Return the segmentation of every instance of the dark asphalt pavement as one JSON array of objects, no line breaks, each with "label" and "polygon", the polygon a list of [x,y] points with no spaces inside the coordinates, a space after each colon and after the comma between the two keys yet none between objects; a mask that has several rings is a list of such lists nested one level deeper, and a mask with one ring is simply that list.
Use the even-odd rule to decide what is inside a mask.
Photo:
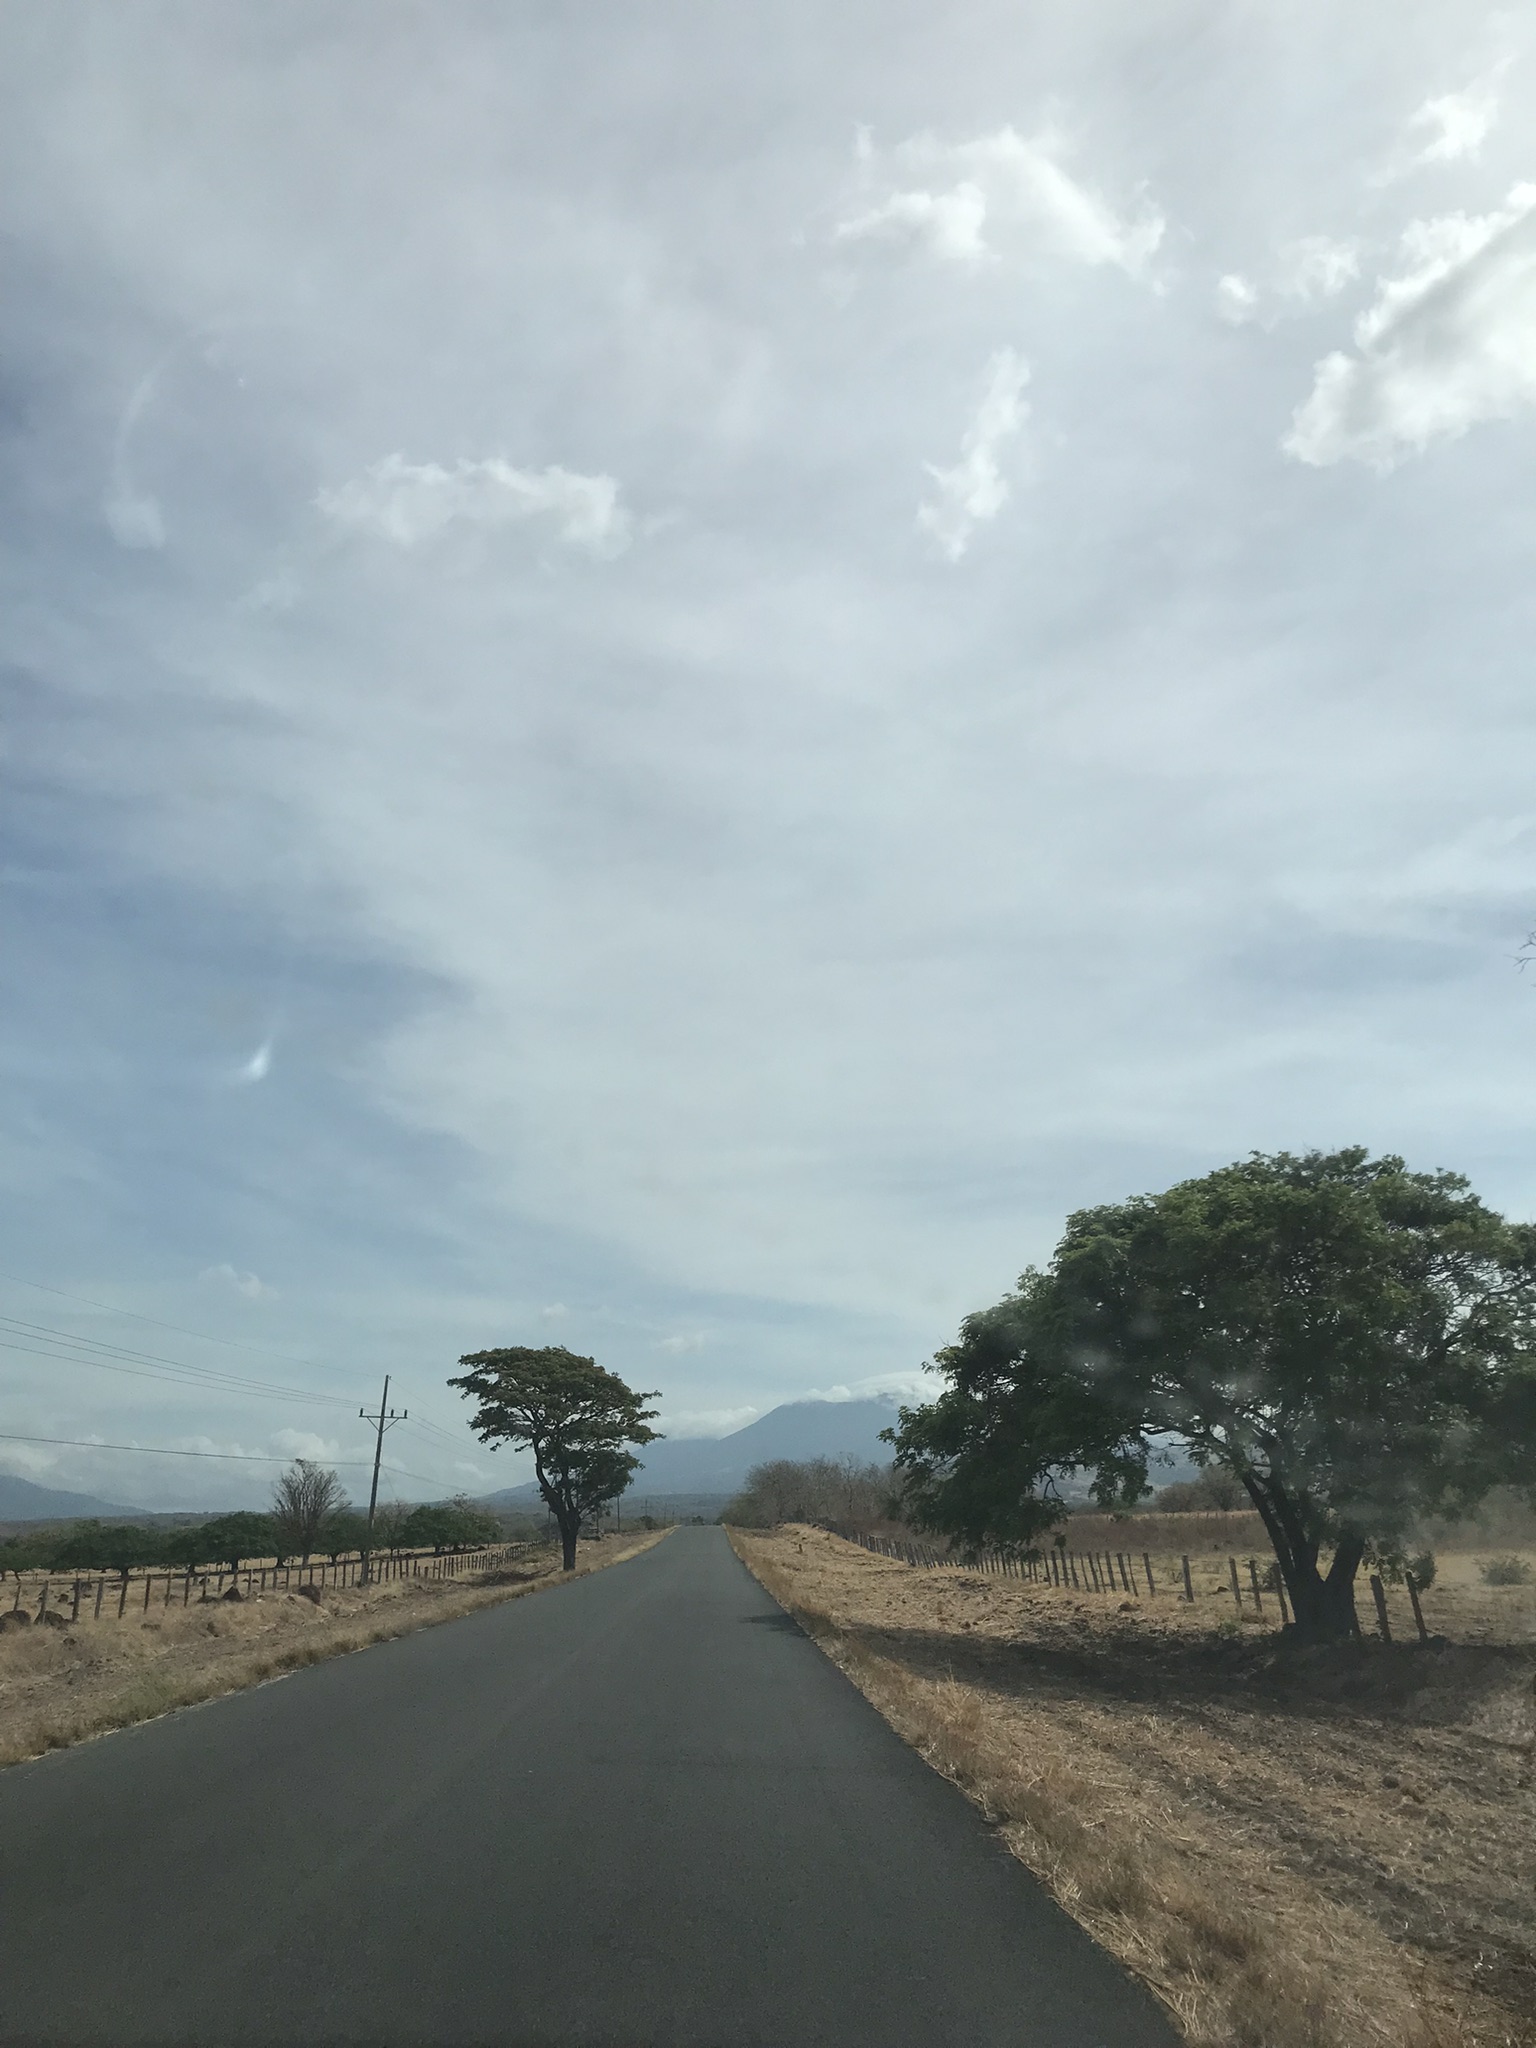
[{"label": "dark asphalt pavement", "polygon": [[927,1769],[749,1577],[719,1530],[688,1528],[645,1555],[558,1590],[485,1611],[0,1774],[0,2038],[7,2042],[504,2044],[509,2048],[1061,2048],[1175,2048],[1175,2037],[1147,1996],[1048,1899],[957,1792]]}]

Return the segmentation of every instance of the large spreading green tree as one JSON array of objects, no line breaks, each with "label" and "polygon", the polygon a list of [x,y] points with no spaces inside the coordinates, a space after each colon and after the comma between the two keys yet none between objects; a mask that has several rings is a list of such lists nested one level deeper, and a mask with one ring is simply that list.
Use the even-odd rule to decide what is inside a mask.
[{"label": "large spreading green tree", "polygon": [[1086,1473],[1101,1505],[1127,1510],[1146,1493],[1148,1462],[1169,1435],[1184,1440],[1197,1464],[1230,1471],[1265,1522],[1302,1636],[1325,1641],[1355,1632],[1354,1582],[1362,1560],[1399,1553],[1423,1519],[1466,1514],[1496,1484],[1532,1487],[1536,1435],[1536,1227],[1507,1223],[1453,1173],[1411,1173],[1401,1159],[1351,1148],[1330,1154],[1257,1156],[1153,1195],[1072,1215],[1048,1270],[1026,1272],[1013,1295],[964,1321],[959,1340],[934,1359],[949,1385],[931,1405],[903,1411],[891,1436],[911,1513],[966,1546],[1031,1546],[1064,1516],[1059,1489],[1068,1475]]},{"label": "large spreading green tree", "polygon": [[507,1347],[465,1355],[458,1362],[469,1370],[448,1382],[479,1404],[470,1426],[493,1447],[504,1442],[532,1450],[537,1485],[561,1533],[564,1570],[574,1570],[578,1535],[582,1522],[622,1492],[640,1463],[625,1446],[643,1446],[659,1437],[649,1424],[657,1411],[643,1406],[656,1392],[637,1392],[593,1360],[557,1347]]}]

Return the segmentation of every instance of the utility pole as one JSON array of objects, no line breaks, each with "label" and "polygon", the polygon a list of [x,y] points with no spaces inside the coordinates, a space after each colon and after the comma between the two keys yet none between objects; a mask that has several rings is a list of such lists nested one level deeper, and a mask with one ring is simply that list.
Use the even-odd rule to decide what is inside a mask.
[{"label": "utility pole", "polygon": [[371,1583],[372,1542],[382,1451],[382,1440],[386,1428],[394,1423],[408,1418],[408,1411],[401,1411],[397,1414],[387,1407],[390,1376],[385,1375],[380,1409],[376,1418],[365,1409],[359,1409],[360,1418],[376,1423],[377,1436],[362,1564],[361,1582],[365,1585]]}]

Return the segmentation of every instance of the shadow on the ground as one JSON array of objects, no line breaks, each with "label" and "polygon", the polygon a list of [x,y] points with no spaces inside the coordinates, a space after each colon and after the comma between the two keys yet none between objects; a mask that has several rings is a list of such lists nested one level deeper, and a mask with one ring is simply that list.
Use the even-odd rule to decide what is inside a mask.
[{"label": "shadow on the ground", "polygon": [[781,1611],[769,1613],[756,1613],[740,1617],[746,1624],[769,1628],[780,1632],[801,1635],[805,1633],[801,1625],[792,1615]]},{"label": "shadow on the ground", "polygon": [[1255,1641],[1184,1637],[1131,1627],[1085,1632],[1070,1643],[1037,1636],[1008,1642],[944,1630],[860,1624],[856,1632],[870,1647],[931,1676],[953,1672],[1016,1696],[1043,1683],[1118,1702],[1158,1707],[1211,1705],[1324,1719],[1380,1717],[1427,1726],[1463,1726],[1474,1703],[1532,1673],[1533,1659],[1529,1647],[1360,1643],[1306,1648],[1271,1636]]}]

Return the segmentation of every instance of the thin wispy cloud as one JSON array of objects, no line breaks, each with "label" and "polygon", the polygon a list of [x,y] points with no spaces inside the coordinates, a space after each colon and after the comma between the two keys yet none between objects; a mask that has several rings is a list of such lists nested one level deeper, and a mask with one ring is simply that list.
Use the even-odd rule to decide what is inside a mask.
[{"label": "thin wispy cloud", "polygon": [[918,525],[931,536],[939,552],[950,562],[958,562],[964,555],[977,525],[994,519],[1010,499],[1011,489],[1002,467],[1002,450],[1022,432],[1031,410],[1022,395],[1031,375],[1027,363],[1014,349],[1006,348],[995,352],[988,365],[986,391],[962,440],[960,460],[952,466],[925,465],[935,490],[918,511]]},{"label": "thin wispy cloud", "polygon": [[891,189],[848,212],[833,228],[834,244],[922,252],[940,260],[971,266],[1039,256],[1090,266],[1112,265],[1137,278],[1144,275],[1164,236],[1166,223],[1161,211],[1141,194],[1119,209],[1066,168],[1066,139],[1052,129],[1030,138],[1006,126],[963,143],[946,144],[929,135],[915,136],[883,154],[861,133],[860,161],[866,185],[877,185],[885,172]]},{"label": "thin wispy cloud", "polygon": [[1287,314],[1306,310],[1337,296],[1360,277],[1361,245],[1357,239],[1312,235],[1282,245],[1262,271],[1256,274],[1232,273],[1220,277],[1216,289],[1217,310],[1227,323],[1240,326],[1255,322],[1268,326]]},{"label": "thin wispy cloud", "polygon": [[1509,66],[1507,58],[1459,91],[1427,97],[1408,118],[1396,150],[1376,178],[1377,184],[1389,183],[1426,168],[1476,161],[1498,120],[1501,107],[1500,83]]},{"label": "thin wispy cloud", "polygon": [[229,1289],[248,1300],[257,1300],[269,1292],[257,1274],[237,1268],[227,1261],[204,1269],[198,1277],[203,1281]]},{"label": "thin wispy cloud", "polygon": [[584,475],[555,465],[536,472],[519,468],[501,458],[461,459],[450,468],[434,462],[413,463],[397,452],[372,465],[362,476],[319,492],[315,502],[322,513],[338,527],[410,550],[458,525],[496,527],[539,522],[551,527],[560,540],[595,555],[616,554],[630,543],[632,521],[619,500],[618,482],[606,475]]},{"label": "thin wispy cloud", "polygon": [[243,1086],[255,1085],[265,1080],[271,1071],[274,1048],[274,1041],[269,1037],[261,1043],[252,1054],[236,1071],[234,1078],[237,1084]]}]

